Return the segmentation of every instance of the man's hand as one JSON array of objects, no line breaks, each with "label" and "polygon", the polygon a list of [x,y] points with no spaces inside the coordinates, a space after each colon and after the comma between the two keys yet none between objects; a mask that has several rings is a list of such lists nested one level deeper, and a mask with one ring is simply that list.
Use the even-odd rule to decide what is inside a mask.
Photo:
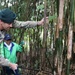
[{"label": "man's hand", "polygon": [[[44,17],[41,21],[38,21],[38,25],[43,25],[45,20],[44,21]],[[49,22],[48,17],[46,17],[46,22],[48,25]]]},{"label": "man's hand", "polygon": [[18,65],[13,63],[11,63],[10,62],[9,67],[14,71],[17,69]]}]

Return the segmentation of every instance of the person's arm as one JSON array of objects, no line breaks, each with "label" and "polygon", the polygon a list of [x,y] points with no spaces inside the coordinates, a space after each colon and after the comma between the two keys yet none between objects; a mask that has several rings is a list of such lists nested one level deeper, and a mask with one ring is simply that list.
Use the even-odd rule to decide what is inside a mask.
[{"label": "person's arm", "polygon": [[29,21],[23,22],[25,21],[19,21],[15,20],[13,24],[13,27],[17,27],[18,28],[22,27],[25,28],[35,27],[37,24],[37,22],[33,21]]},{"label": "person's arm", "polygon": [[[19,21],[15,20],[13,24],[13,27],[21,28],[19,27],[27,28],[34,27],[38,25],[43,25],[44,23],[44,17],[42,20],[38,21],[25,21],[27,22],[23,21]],[[45,18],[48,19],[48,18],[49,17]]]},{"label": "person's arm", "polygon": [[17,64],[12,63],[7,59],[6,59],[0,55],[0,65],[5,66],[7,66],[14,70],[16,70],[18,66]]},{"label": "person's arm", "polygon": [[9,66],[9,64],[10,62],[6,59],[0,55],[0,65],[5,66]]}]

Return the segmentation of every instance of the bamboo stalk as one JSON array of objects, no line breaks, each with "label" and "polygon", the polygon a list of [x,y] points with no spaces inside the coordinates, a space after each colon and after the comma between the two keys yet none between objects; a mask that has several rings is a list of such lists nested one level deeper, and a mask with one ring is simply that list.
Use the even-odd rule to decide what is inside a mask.
[{"label": "bamboo stalk", "polygon": [[68,44],[67,48],[68,46],[67,51],[67,75],[71,74],[70,73],[70,62],[72,55],[72,44],[73,34],[73,30],[74,18],[74,0],[71,0],[70,3],[70,13],[69,11],[70,15],[70,18],[68,22],[69,22],[69,26],[68,37],[68,43],[67,46]]},{"label": "bamboo stalk", "polygon": [[70,73],[70,69],[69,71],[70,67],[70,60],[72,56],[72,44],[73,32],[72,24],[70,23],[69,27],[68,38],[68,44],[67,57],[67,75],[71,74]]},{"label": "bamboo stalk", "polygon": [[58,55],[58,64],[57,69],[58,75],[61,75],[62,73],[62,62],[63,58],[62,60],[63,48],[63,41],[62,43],[63,37],[63,12],[64,4],[64,0],[59,0],[59,10],[58,23],[59,35],[58,42],[59,44],[57,45],[59,45],[57,53]]}]

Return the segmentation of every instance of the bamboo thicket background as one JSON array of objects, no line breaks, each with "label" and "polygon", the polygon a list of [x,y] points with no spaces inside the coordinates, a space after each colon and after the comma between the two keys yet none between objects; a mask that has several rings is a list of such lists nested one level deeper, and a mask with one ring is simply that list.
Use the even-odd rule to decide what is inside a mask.
[{"label": "bamboo thicket background", "polygon": [[[26,21],[31,20],[38,21],[42,19],[44,16],[44,20],[45,19],[47,15],[49,18],[49,24],[46,24],[46,19],[44,22],[44,26],[39,26],[32,28],[26,28],[28,29],[22,28],[12,28],[8,33],[12,34],[13,41],[14,41],[20,44],[24,43],[23,47],[23,51],[19,60],[19,65],[23,64],[24,66],[22,67],[26,68],[26,72],[23,68],[24,75],[27,73],[29,75],[69,75],[74,75],[75,65],[75,31],[75,0],[0,0],[0,9],[6,8],[6,7],[11,9],[12,10],[17,14],[17,18],[15,19],[22,21]],[[35,70],[38,70],[35,73],[35,74],[34,73]],[[31,70],[28,70],[29,69]]]}]

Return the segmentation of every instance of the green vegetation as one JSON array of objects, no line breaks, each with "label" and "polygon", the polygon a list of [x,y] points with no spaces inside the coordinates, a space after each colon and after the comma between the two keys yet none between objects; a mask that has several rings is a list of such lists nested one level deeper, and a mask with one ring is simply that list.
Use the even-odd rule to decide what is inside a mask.
[{"label": "green vegetation", "polygon": [[[33,28],[28,28],[26,29],[22,28],[18,28],[14,29],[12,28],[8,33],[12,34],[13,41],[14,41],[20,44],[23,40],[24,44],[23,47],[24,51],[20,60],[20,65],[23,64],[24,64],[24,67],[27,68],[37,70],[39,70],[35,75],[40,73],[44,73],[42,75],[45,73],[48,75],[50,74],[51,75],[75,75],[71,73],[74,73],[75,57],[75,41],[72,40],[75,40],[75,0],[0,0],[0,9],[6,8],[7,7],[14,11],[17,15],[17,18],[15,19],[23,21],[32,20],[37,21],[44,17],[44,19],[47,15],[49,18],[49,22],[48,26],[45,22],[44,26],[37,27]],[[34,75],[33,72],[34,71],[30,70],[26,72],[31,75]]]}]

